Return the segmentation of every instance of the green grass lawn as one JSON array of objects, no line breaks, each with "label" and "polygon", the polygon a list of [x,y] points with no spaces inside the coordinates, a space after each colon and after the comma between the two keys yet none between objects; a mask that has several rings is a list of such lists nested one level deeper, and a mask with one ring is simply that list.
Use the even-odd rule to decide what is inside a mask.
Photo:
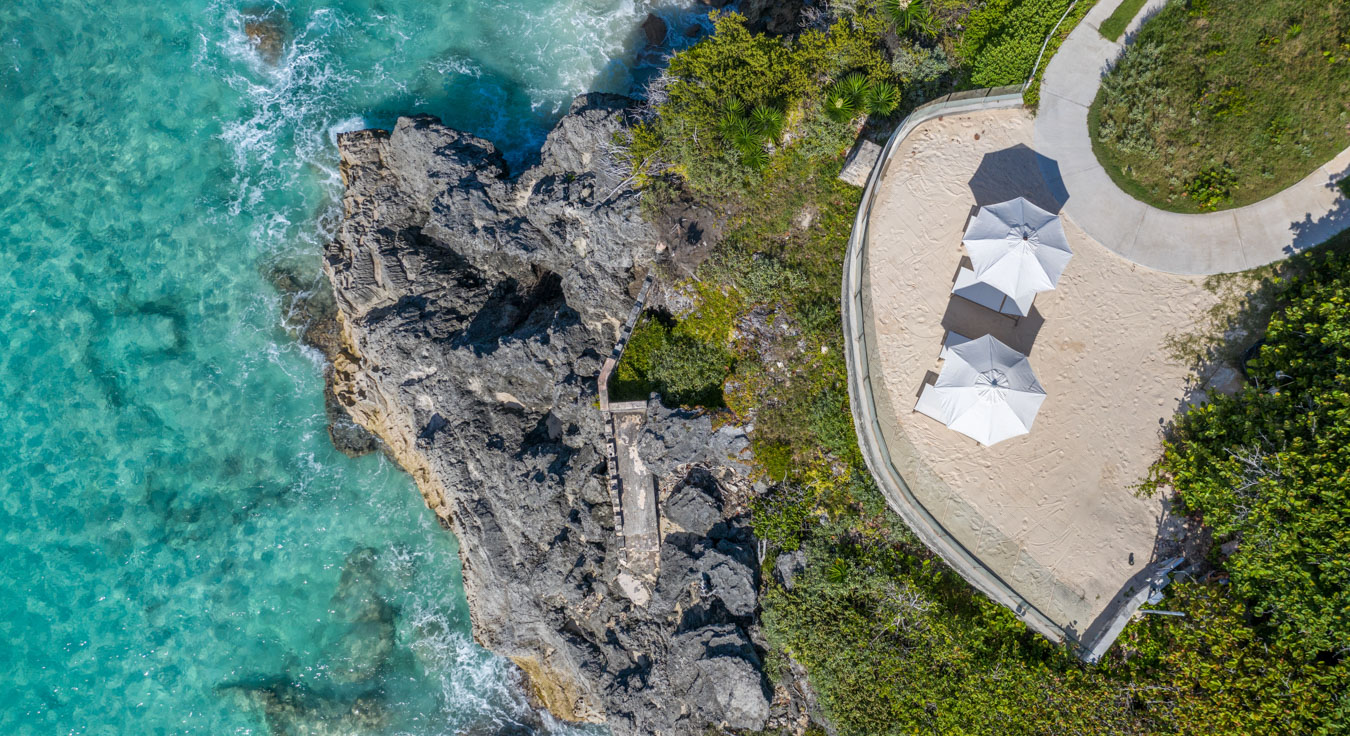
[{"label": "green grass lawn", "polygon": [[1350,144],[1350,4],[1318,0],[1270,0],[1259,4],[1242,0],[1195,0],[1171,3],[1142,27],[1134,44],[1104,82],[1088,118],[1095,153],[1113,179],[1133,196],[1160,208],[1184,213],[1224,209],[1257,202],[1296,183]]},{"label": "green grass lawn", "polygon": [[1148,0],[1126,0],[1098,27],[1101,35],[1111,41],[1118,41],[1129,24],[1144,6]]}]

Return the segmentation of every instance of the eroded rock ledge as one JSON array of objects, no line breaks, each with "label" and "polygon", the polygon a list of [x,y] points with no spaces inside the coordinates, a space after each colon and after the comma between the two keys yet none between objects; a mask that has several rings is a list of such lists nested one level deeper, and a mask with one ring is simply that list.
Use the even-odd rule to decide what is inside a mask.
[{"label": "eroded rock ledge", "polygon": [[356,421],[378,435],[398,462],[413,475],[429,507],[458,535],[475,638],[518,664],[538,700],[561,719],[609,723],[615,734],[698,734],[710,725],[759,730],[771,713],[754,623],[759,574],[745,506],[748,484],[736,459],[746,448],[744,435],[730,427],[714,431],[707,418],[652,406],[641,443],[642,458],[659,480],[663,530],[659,578],[648,606],[635,606],[614,584],[619,557],[606,479],[596,375],[632,302],[633,290],[665,249],[638,212],[638,197],[603,166],[604,148],[630,101],[613,95],[580,96],[541,149],[541,163],[513,178],[492,144],[423,116],[400,119],[393,132],[370,130],[341,135],[345,220],[326,252],[325,270],[336,292],[341,350],[334,360],[332,393]]}]

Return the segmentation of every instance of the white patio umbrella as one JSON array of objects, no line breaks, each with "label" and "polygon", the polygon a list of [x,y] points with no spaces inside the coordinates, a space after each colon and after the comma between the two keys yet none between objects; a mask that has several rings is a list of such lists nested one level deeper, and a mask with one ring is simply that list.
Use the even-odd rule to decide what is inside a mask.
[{"label": "white patio umbrella", "polygon": [[1065,237],[1059,216],[1046,211],[1020,197],[1013,200],[983,207],[971,221],[963,238],[971,259],[976,280],[993,286],[1014,299],[1054,288],[1072,253]]},{"label": "white patio umbrella", "polygon": [[940,405],[940,419],[950,428],[967,435],[988,446],[1012,437],[1028,433],[1046,395],[1038,381],[1026,357],[992,336],[986,336],[951,347],[933,390]]}]

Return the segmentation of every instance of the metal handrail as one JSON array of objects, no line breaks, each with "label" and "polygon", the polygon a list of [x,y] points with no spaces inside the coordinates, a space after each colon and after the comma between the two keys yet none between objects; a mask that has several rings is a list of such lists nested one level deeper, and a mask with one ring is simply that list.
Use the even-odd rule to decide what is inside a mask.
[{"label": "metal handrail", "polygon": [[1054,37],[1062,23],[1077,4],[1079,0],[1073,0],[1059,20],[1046,37],[1028,78],[1023,84],[1022,88],[1024,92],[1030,87],[1031,83],[1035,78],[1042,59],[1050,41]]}]

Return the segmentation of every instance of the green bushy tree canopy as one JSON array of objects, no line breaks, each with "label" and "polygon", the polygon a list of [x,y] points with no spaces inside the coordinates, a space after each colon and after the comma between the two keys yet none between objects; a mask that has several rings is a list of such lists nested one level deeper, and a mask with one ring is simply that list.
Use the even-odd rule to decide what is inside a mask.
[{"label": "green bushy tree canopy", "polygon": [[1278,637],[1315,652],[1343,652],[1350,643],[1350,263],[1335,259],[1291,287],[1287,309],[1271,319],[1264,346],[1248,366],[1251,383],[1236,396],[1219,395],[1181,419],[1152,480],[1152,488],[1170,483],[1188,509],[1198,512],[1219,536],[1238,540],[1237,552],[1227,562],[1235,591],[1252,604],[1253,612],[1278,632]]}]

